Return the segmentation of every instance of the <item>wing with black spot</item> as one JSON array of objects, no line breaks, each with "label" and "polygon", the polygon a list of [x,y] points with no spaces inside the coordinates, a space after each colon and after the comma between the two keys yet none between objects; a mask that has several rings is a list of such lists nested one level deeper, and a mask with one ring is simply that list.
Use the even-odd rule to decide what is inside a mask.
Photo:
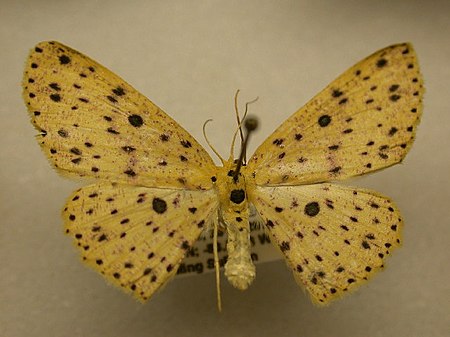
[{"label": "wing with black spot", "polygon": [[248,170],[254,173],[257,185],[282,185],[304,184],[343,179],[353,176],[364,174],[396,164],[402,160],[411,147],[422,112],[423,83],[414,49],[410,44],[404,43],[391,46],[383,49],[366,58],[345,72],[302,108],[285,121],[256,151],[248,163]]},{"label": "wing with black spot", "polygon": [[303,186],[257,187],[249,197],[264,222],[273,242],[283,253],[298,284],[308,291],[315,304],[326,304],[358,287],[384,266],[385,258],[400,245],[402,219],[398,209],[391,200],[372,191],[331,184],[316,184]]},{"label": "wing with black spot", "polygon": [[195,189],[211,187],[210,175],[214,167],[212,159],[191,135],[153,103],[115,74],[86,56],[58,42],[41,42],[32,50],[27,61],[23,82],[23,95],[34,125],[40,132],[37,138],[47,156],[60,172],[67,175],[92,177],[136,185]]},{"label": "wing with black spot", "polygon": [[135,295],[139,300],[146,301],[175,274],[181,261],[195,242],[203,229],[217,216],[218,201],[214,191],[192,191],[180,189],[160,189],[104,183],[83,187],[72,194],[63,212],[66,233],[72,237],[82,256],[83,261],[99,272],[112,283]]}]

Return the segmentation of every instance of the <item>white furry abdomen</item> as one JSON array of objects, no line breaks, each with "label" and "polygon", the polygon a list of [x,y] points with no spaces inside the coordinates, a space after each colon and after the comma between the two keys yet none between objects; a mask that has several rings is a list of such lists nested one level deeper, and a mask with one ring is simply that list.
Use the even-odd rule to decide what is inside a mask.
[{"label": "white furry abdomen", "polygon": [[256,275],[256,271],[250,255],[250,235],[249,228],[241,227],[237,228],[233,226],[227,226],[227,231],[228,237],[227,246],[228,258],[225,267],[225,275],[230,283],[236,288],[242,290],[246,290],[253,281]]}]

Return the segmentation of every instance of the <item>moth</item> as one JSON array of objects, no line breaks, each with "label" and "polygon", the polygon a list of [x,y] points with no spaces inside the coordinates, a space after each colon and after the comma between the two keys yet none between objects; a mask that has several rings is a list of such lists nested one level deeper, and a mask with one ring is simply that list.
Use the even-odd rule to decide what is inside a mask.
[{"label": "moth", "polygon": [[[206,150],[185,130],[157,106],[118,76],[88,57],[63,44],[54,41],[39,43],[31,52],[26,63],[23,81],[23,96],[33,124],[38,131],[37,140],[54,167],[64,176],[89,178],[92,183],[77,190],[69,198],[62,213],[66,233],[72,237],[85,263],[102,274],[106,279],[143,301],[147,300],[174,275],[183,258],[205,229],[213,229],[216,235],[219,227],[226,231],[228,258],[224,268],[226,277],[233,286],[243,290],[249,287],[257,274],[250,255],[250,210],[254,213],[283,255],[298,284],[308,292],[314,304],[324,305],[357,288],[383,267],[387,256],[401,244],[402,218],[396,205],[388,198],[370,190],[346,186],[336,183],[344,179],[373,172],[401,162],[411,147],[422,112],[423,83],[413,46],[408,43],[395,44],[375,52],[346,71],[279,126],[257,149],[247,162],[232,155],[216,166]],[[250,118],[239,124],[247,126],[246,138],[256,126]]]}]

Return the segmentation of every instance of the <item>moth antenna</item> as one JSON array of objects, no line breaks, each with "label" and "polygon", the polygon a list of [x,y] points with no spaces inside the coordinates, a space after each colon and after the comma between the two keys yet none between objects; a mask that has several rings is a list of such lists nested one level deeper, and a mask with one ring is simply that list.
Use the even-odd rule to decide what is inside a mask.
[{"label": "moth antenna", "polygon": [[221,162],[223,166],[225,162],[224,160],[212,145],[209,140],[206,134],[206,126],[210,121],[211,123],[212,119],[209,119],[205,121],[203,125],[203,135],[207,143],[210,148],[215,154],[219,159]]},{"label": "moth antenna", "polygon": [[[235,94],[234,100],[235,116],[236,114],[237,123],[240,135],[241,143],[242,143],[244,139],[243,132],[241,126],[241,120],[239,115],[238,102],[238,95],[240,91],[238,88]],[[245,118],[245,113],[243,118],[244,120]]]},{"label": "moth antenna", "polygon": [[[245,106],[245,110],[242,119],[241,119],[239,115],[238,102],[238,95],[240,91],[240,89],[239,88],[236,92],[234,99],[235,114],[236,116],[238,126],[237,129],[234,134],[231,146],[231,149],[230,158],[234,158],[234,146],[238,131],[239,132],[241,140],[241,144],[243,143],[244,139],[244,137],[242,129],[242,121],[246,118],[248,111],[248,106],[256,101],[260,98],[258,97],[248,102],[246,102]],[[244,157],[243,158],[244,162],[246,162],[246,153],[244,153]]]},{"label": "moth antenna", "polygon": [[[256,97],[256,98],[251,101],[247,102],[246,101],[244,114],[243,119],[244,121],[246,117],[248,112],[248,106],[251,104],[256,102],[259,98],[259,96]],[[245,164],[247,161],[246,156],[246,152],[247,148],[245,146],[244,150],[243,161]],[[242,129],[240,126],[241,133],[242,135]],[[241,145],[243,141],[243,139],[242,138],[241,141]]]},{"label": "moth antenna", "polygon": [[246,149],[250,135],[253,131],[257,129],[258,125],[258,121],[256,117],[249,117],[244,120],[244,126],[246,130],[246,132],[244,140],[242,144],[241,151],[237,164],[236,168],[234,172],[233,179],[236,182],[238,179],[239,173],[242,166],[244,157],[246,152]]}]

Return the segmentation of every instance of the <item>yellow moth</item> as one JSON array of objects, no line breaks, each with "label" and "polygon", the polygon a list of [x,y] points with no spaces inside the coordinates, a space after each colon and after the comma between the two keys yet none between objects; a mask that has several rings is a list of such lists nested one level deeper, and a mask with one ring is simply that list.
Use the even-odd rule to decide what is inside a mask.
[{"label": "yellow moth", "polygon": [[[392,45],[369,56],[345,72],[278,127],[259,147],[247,162],[231,157],[218,167],[195,139],[159,108],[122,79],[88,57],[58,42],[41,42],[32,50],[27,61],[23,81],[23,95],[34,125],[39,132],[37,140],[53,165],[65,176],[93,178],[95,183],[78,189],[70,196],[63,211],[66,233],[73,237],[84,261],[110,281],[143,301],[147,300],[173,276],[186,253],[205,229],[213,229],[217,240],[218,226],[226,231],[228,258],[225,267],[225,276],[238,289],[246,289],[255,277],[255,269],[250,256],[249,224],[250,212],[263,224],[272,241],[282,252],[298,284],[308,291],[315,304],[326,304],[356,288],[384,266],[385,259],[401,242],[402,219],[399,210],[391,200],[373,191],[330,183],[375,171],[400,162],[411,147],[422,111],[423,82],[413,47],[407,43]],[[246,120],[248,130],[255,129],[252,120]]]}]

